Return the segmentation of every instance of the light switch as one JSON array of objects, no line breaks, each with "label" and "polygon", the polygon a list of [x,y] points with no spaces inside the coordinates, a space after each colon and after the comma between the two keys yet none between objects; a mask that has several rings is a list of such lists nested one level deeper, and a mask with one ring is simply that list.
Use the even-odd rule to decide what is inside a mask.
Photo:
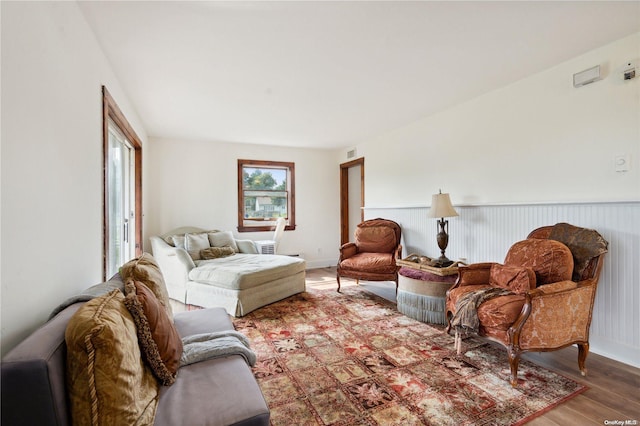
[{"label": "light switch", "polygon": [[630,157],[627,153],[623,155],[616,155],[614,159],[615,169],[616,172],[625,172],[629,170],[630,164]]}]

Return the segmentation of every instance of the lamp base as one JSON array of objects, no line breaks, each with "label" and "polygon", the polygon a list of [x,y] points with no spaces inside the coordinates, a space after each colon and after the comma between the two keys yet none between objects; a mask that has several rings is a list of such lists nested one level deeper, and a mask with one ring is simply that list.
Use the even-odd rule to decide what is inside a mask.
[{"label": "lamp base", "polygon": [[444,256],[440,256],[438,259],[434,259],[430,262],[430,266],[432,266],[438,268],[442,268],[450,266],[454,263],[452,260],[450,260]]}]

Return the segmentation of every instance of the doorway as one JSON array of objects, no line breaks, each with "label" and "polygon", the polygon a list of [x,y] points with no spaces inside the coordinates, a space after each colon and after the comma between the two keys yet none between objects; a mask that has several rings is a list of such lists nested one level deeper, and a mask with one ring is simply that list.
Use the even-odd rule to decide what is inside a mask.
[{"label": "doorway", "polygon": [[341,238],[341,245],[349,242],[354,233],[356,226],[364,220],[364,158],[360,158],[340,165],[340,216]]},{"label": "doorway", "polygon": [[107,279],[117,272],[120,266],[132,258],[142,256],[142,142],[104,85],[102,88],[103,100],[103,193],[103,280]]}]

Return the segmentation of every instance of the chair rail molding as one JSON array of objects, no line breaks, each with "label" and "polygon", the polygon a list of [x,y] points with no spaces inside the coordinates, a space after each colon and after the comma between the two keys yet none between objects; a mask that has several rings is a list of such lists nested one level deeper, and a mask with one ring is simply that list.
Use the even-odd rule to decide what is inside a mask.
[{"label": "chair rail molding", "polygon": [[[446,255],[453,260],[462,259],[469,263],[488,261],[502,262],[507,251],[513,243],[525,239],[530,231],[541,226],[564,222],[597,230],[609,243],[609,248],[598,287],[590,332],[590,351],[636,367],[640,367],[640,315],[640,253],[640,200],[629,201],[501,204],[473,205],[455,205],[459,217],[449,218],[449,242]],[[436,241],[437,221],[427,217],[428,206],[403,206],[377,207],[365,206],[365,219],[380,217],[398,222],[402,228],[404,256],[414,253],[435,257],[440,254]]]}]

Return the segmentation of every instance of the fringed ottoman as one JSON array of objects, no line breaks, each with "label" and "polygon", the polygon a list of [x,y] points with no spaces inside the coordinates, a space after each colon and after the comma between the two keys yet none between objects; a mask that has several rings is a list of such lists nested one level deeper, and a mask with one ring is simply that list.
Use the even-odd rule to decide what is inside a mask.
[{"label": "fringed ottoman", "polygon": [[416,319],[423,322],[438,324],[446,324],[445,309],[445,304],[446,292],[455,282],[457,278],[457,274],[442,276],[422,270],[405,267],[401,267],[399,271],[399,277],[397,297],[397,307],[398,311],[409,317]]}]

